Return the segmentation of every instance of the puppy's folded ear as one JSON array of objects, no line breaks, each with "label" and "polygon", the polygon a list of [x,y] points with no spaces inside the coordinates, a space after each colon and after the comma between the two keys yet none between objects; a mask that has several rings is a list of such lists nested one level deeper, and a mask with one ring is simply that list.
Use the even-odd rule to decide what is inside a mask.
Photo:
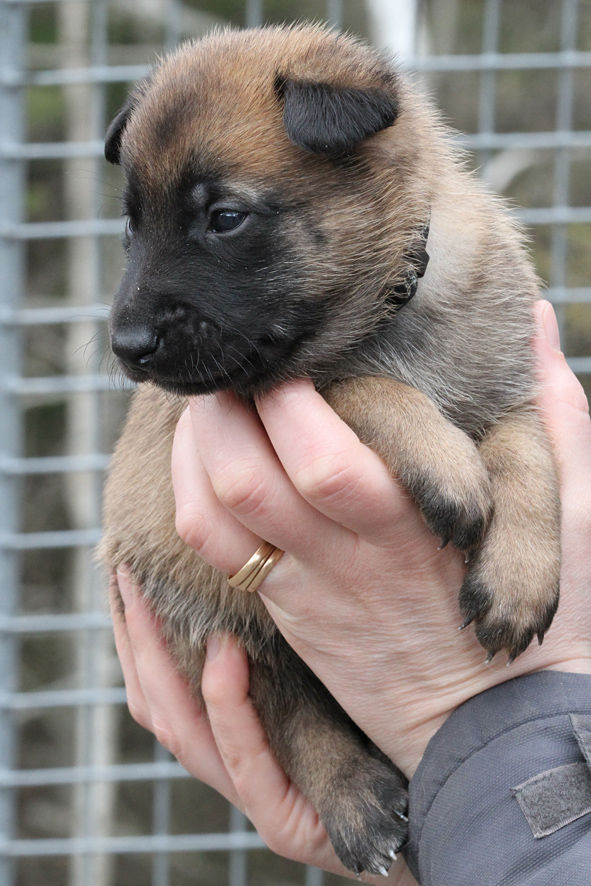
[{"label": "puppy's folded ear", "polygon": [[277,78],[276,83],[276,92],[284,104],[283,121],[288,136],[292,142],[305,150],[327,156],[339,156],[346,155],[367,138],[392,125],[398,116],[398,104],[395,98],[380,88],[356,88],[336,87],[319,82]]},{"label": "puppy's folded ear", "polygon": [[108,128],[105,138],[105,145],[104,152],[106,160],[115,165],[120,164],[120,150],[122,137],[135,103],[130,96],[126,103],[120,110],[112,121]]}]

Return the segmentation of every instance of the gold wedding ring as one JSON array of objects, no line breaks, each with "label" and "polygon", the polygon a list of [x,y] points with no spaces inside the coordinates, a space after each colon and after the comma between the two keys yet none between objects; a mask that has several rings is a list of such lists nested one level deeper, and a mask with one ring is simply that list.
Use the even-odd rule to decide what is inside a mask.
[{"label": "gold wedding ring", "polygon": [[263,542],[253,555],[241,569],[233,575],[228,577],[228,582],[232,587],[251,592],[256,591],[271,570],[281,558],[284,552],[268,542]]}]

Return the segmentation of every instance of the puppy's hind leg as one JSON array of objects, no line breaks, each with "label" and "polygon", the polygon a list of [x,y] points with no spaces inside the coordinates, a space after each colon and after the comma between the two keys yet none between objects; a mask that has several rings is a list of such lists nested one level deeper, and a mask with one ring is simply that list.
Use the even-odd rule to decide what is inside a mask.
[{"label": "puppy's hind leg", "polygon": [[537,633],[540,643],[551,623],[558,604],[560,560],[560,507],[557,473],[552,452],[540,419],[532,407],[511,412],[487,433],[480,446],[480,454],[491,478],[494,508],[492,519],[483,543],[471,559],[460,594],[460,608],[466,621],[474,620],[479,641],[491,656],[504,647],[512,660],[524,651]]},{"label": "puppy's hind leg", "polygon": [[358,728],[314,675],[277,634],[272,662],[251,662],[250,692],[272,748],[284,770],[315,807],[338,857],[347,868],[355,873],[385,874],[391,865],[397,851],[406,842],[407,822],[405,814],[407,804],[406,779]]}]

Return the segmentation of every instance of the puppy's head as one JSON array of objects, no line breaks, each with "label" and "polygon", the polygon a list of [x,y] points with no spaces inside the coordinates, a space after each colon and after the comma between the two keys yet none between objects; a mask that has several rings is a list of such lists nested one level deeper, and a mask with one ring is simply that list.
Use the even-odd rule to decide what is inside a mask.
[{"label": "puppy's head", "polygon": [[428,195],[417,183],[420,150],[397,75],[379,55],[354,41],[319,28],[305,27],[221,33],[181,48],[136,89],[108,129],[105,151],[108,161],[122,165],[127,181],[125,193],[127,268],[111,314],[111,343],[125,373],[135,381],[150,380],[179,394],[202,393],[230,387],[247,397],[287,378],[306,374],[322,381],[346,372],[347,358],[377,330],[388,312],[388,295],[406,274],[404,257],[428,211]]}]

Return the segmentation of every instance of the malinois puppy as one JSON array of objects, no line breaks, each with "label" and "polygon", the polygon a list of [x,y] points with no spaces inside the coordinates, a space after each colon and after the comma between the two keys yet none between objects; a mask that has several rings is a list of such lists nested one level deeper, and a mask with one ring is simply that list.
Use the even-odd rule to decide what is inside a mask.
[{"label": "malinois puppy", "polygon": [[172,437],[187,396],[230,388],[247,400],[293,377],[310,376],[336,411],[382,458],[415,499],[433,533],[470,555],[459,602],[464,624],[472,622],[489,656],[504,648],[512,659],[548,629],[558,602],[559,508],[554,457],[533,404],[534,368],[530,346],[537,282],[516,230],[503,207],[467,173],[436,113],[410,80],[376,52],[354,40],[317,26],[222,32],[180,48],[136,88],[107,131],[106,159],[124,167],[128,265],[111,313],[112,348],[125,375],[141,384],[113,460],[106,492],[102,556],[109,570],[126,561],[161,620],[170,648],[197,696],[207,634],[227,630],[239,636],[251,659],[251,694],[281,765],[315,805],[341,860],[351,871],[385,872],[405,838],[405,780],[359,730],[282,639],[258,596],[234,590],[177,537],[169,466]]}]

